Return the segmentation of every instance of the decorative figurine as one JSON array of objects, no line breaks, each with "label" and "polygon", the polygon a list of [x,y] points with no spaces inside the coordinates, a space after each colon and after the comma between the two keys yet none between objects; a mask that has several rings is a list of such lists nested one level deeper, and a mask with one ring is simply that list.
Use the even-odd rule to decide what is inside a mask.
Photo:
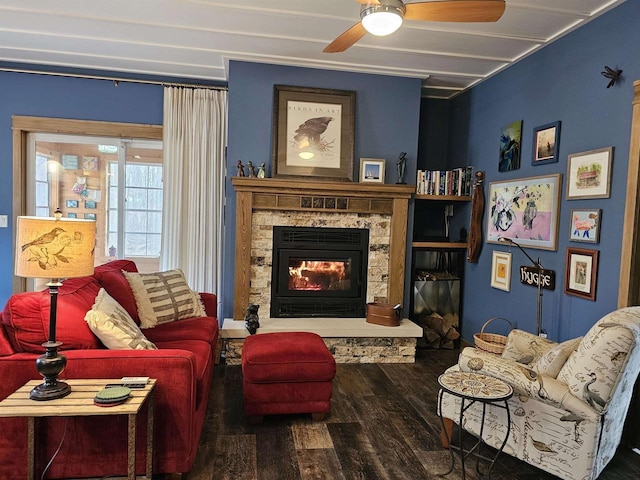
[{"label": "decorative figurine", "polygon": [[257,176],[259,177],[257,178],[265,178],[265,171],[266,167],[265,162],[262,162],[260,166],[259,167]]},{"label": "decorative figurine", "polygon": [[248,172],[248,176],[251,177],[255,178],[256,176],[255,166],[253,165],[252,161],[248,161],[247,164]]},{"label": "decorative figurine", "polygon": [[250,334],[254,335],[259,327],[260,327],[258,313],[259,305],[252,304],[250,303],[247,308],[247,313],[245,317],[245,325]]},{"label": "decorative figurine", "polygon": [[244,167],[241,160],[238,160],[237,163],[237,176],[240,177],[245,177],[245,174]]},{"label": "decorative figurine", "polygon": [[405,180],[406,166],[406,157],[407,153],[402,151],[396,164],[397,166],[398,179],[397,184],[406,184]]}]

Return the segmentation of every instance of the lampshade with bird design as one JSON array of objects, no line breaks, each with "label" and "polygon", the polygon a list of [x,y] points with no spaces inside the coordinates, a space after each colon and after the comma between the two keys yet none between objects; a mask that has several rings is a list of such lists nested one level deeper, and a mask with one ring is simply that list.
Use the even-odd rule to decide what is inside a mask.
[{"label": "lampshade with bird design", "polygon": [[33,278],[51,278],[60,279],[92,275],[94,267],[94,259],[96,224],[95,220],[20,216],[17,220],[17,226],[15,266],[15,274],[22,277]]}]

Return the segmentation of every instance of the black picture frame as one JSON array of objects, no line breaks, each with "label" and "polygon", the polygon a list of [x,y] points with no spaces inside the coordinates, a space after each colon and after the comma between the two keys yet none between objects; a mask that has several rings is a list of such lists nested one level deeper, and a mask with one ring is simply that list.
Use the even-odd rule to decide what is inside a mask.
[{"label": "black picture frame", "polygon": [[273,135],[273,177],[301,177],[332,181],[353,181],[355,109],[355,91],[274,85]]},{"label": "black picture frame", "polygon": [[558,156],[559,148],[561,121],[556,121],[536,127],[533,131],[533,144],[532,165],[534,166],[558,162],[559,158]]}]

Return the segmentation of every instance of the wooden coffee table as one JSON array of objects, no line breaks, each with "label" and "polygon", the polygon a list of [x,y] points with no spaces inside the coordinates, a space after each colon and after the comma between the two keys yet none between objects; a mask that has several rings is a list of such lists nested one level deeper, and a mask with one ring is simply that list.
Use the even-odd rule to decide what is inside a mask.
[{"label": "wooden coffee table", "polygon": [[130,398],[120,405],[105,407],[94,405],[93,400],[97,392],[101,390],[109,383],[120,383],[120,379],[86,379],[68,380],[63,380],[70,385],[72,390],[68,396],[59,399],[44,401],[37,401],[29,399],[29,394],[33,387],[40,384],[43,380],[33,380],[27,383],[0,403],[0,417],[26,417],[28,421],[28,480],[35,480],[35,417],[58,417],[128,415],[128,462],[127,467],[129,480],[135,480],[136,436],[136,417],[142,406],[146,403],[148,415],[147,420],[146,459],[146,479],[151,480],[152,476],[153,444],[153,410],[155,379],[150,379],[145,388],[133,389]]}]

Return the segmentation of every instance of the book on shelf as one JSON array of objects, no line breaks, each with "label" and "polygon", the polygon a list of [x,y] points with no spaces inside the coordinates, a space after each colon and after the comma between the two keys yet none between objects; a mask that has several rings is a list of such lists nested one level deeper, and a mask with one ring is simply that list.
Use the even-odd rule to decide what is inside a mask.
[{"label": "book on shelf", "polygon": [[472,187],[473,167],[468,166],[452,169],[454,170],[417,170],[416,183],[416,193],[426,195],[461,196],[470,196]]}]

